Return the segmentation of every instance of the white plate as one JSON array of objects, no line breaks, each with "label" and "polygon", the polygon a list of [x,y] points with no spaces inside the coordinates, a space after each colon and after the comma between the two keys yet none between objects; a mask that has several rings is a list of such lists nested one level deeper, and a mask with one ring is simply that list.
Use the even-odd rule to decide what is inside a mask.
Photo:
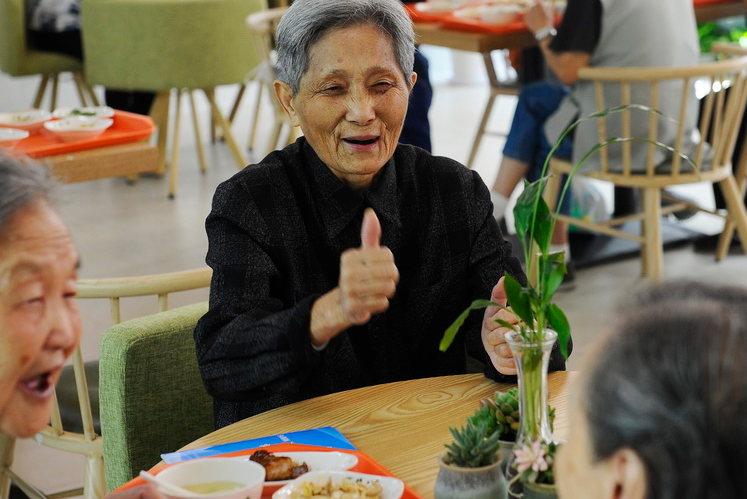
[{"label": "white plate", "polygon": [[64,118],[72,116],[86,116],[102,118],[111,118],[114,114],[114,109],[108,106],[91,106],[89,107],[82,107],[72,108],[68,107],[55,109],[52,116],[55,118]]},{"label": "white plate", "polygon": [[[351,454],[335,451],[326,452],[306,451],[299,451],[297,452],[277,452],[272,454],[281,457],[288,457],[300,465],[305,462],[309,468],[309,472],[315,471],[334,470],[348,470],[356,466],[358,462],[357,456]],[[275,485],[282,486],[290,483],[294,480],[276,480],[274,481],[266,481],[265,485]],[[248,460],[250,457],[242,457],[242,459]]]},{"label": "white plate", "polygon": [[414,8],[420,12],[432,14],[445,13],[449,12],[455,8],[454,4],[449,0],[443,1],[431,1],[416,3]]},{"label": "white plate", "polygon": [[113,124],[113,120],[109,118],[100,118],[84,116],[74,116],[47,122],[44,123],[44,127],[55,135],[64,142],[72,142],[92,139],[97,137]]},{"label": "white plate", "polygon": [[24,139],[28,137],[30,133],[26,130],[17,129],[13,128],[0,128],[0,146],[5,147],[12,147],[16,145],[19,141]]},{"label": "white plate", "polygon": [[355,481],[360,481],[367,485],[377,482],[381,485],[383,490],[381,494],[381,499],[399,499],[402,495],[404,491],[404,484],[401,480],[391,477],[359,473],[347,471],[312,471],[294,480],[289,484],[276,491],[272,496],[272,499],[290,499],[293,491],[299,491],[304,482],[311,482],[315,483],[319,480],[325,483],[327,479],[331,479],[333,484],[338,484],[345,478],[349,478]]},{"label": "white plate", "polygon": [[25,130],[30,132],[35,131],[41,128],[43,123],[52,118],[51,113],[45,110],[34,109],[30,110],[13,112],[6,112],[0,113],[0,126],[4,127],[8,127]]}]

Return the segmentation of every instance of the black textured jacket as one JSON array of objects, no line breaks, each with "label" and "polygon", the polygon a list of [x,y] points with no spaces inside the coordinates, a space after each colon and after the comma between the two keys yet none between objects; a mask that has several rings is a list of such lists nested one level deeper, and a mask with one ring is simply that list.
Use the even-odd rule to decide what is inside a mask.
[{"label": "black textured jacket", "polygon": [[[209,311],[199,322],[195,334],[199,366],[207,389],[215,400],[216,425],[220,427],[252,415],[293,402],[338,391],[379,383],[465,372],[466,353],[486,363],[486,376],[501,379],[488,360],[480,339],[481,312],[474,312],[448,351],[442,354],[437,347],[445,329],[474,298],[489,298],[492,287],[506,271],[523,281],[522,271],[493,218],[488,189],[477,174],[452,160],[434,156],[416,147],[400,145],[368,191],[361,193],[349,189],[324,165],[303,137],[295,143],[266,157],[260,164],[249,166],[218,187],[206,225],[210,243],[206,261],[213,269]],[[368,324],[350,328],[331,340],[321,352],[313,348],[309,340],[310,308],[315,300],[338,285],[340,255],[344,250],[360,246],[360,228],[365,207],[373,207],[382,225],[382,244],[392,249],[401,279],[387,312],[374,316]],[[564,362],[555,354],[553,369],[563,368]]]}]

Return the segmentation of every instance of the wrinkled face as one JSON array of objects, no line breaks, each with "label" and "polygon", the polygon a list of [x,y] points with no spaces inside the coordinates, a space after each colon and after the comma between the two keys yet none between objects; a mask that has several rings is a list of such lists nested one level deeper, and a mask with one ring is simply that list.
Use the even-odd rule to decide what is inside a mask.
[{"label": "wrinkled face", "polygon": [[[301,80],[298,95],[292,95],[290,87],[283,82],[276,82],[276,93],[294,125],[299,125],[308,141],[320,158],[336,176],[353,188],[362,189],[368,187],[375,176],[394,153],[407,110],[410,88],[396,59],[391,40],[378,29],[368,24],[332,30],[311,47],[309,67]],[[416,77],[414,73],[410,77],[413,84]]]},{"label": "wrinkled face", "polygon": [[27,438],[42,429],[49,419],[54,385],[59,378],[63,365],[80,341],[81,319],[75,302],[78,256],[64,222],[50,206],[43,202],[38,202],[21,210],[11,218],[0,241],[0,432]]}]

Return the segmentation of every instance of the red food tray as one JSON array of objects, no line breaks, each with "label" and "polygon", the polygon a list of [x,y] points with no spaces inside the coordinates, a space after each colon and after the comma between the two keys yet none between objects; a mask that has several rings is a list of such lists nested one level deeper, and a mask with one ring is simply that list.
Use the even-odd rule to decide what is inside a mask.
[{"label": "red food tray", "polygon": [[405,3],[404,5],[407,11],[413,22],[432,23],[436,22],[440,22],[443,18],[450,14],[449,10],[445,12],[433,13],[425,12],[421,11],[416,8],[417,3]]},{"label": "red food tray", "polygon": [[113,124],[100,135],[93,139],[74,142],[63,142],[43,127],[39,131],[22,140],[14,147],[14,151],[19,151],[31,157],[43,157],[87,149],[124,143],[147,139],[155,131],[155,126],[151,118],[147,116],[123,111],[115,110],[113,118]]},{"label": "red food tray", "polygon": [[693,5],[697,7],[698,6],[711,4],[722,3],[736,3],[739,1],[737,0],[693,0]]},{"label": "red food tray", "polygon": [[451,14],[447,14],[440,20],[442,28],[472,31],[499,35],[503,34],[518,33],[528,31],[523,18],[514,22],[502,24],[490,24],[484,23],[480,18],[465,17],[461,17]]},{"label": "red food tray", "polygon": [[[365,453],[346,449],[335,449],[310,445],[287,443],[281,443],[250,449],[243,450],[212,457],[234,457],[238,456],[249,455],[260,449],[272,452],[311,451],[332,451],[343,452],[356,455],[358,458],[358,463],[350,470],[356,472],[384,476],[395,477],[391,473]],[[123,491],[146,482],[141,478],[138,477],[131,480],[117,489],[117,491]],[[405,483],[402,499],[423,499],[418,495]],[[281,486],[279,485],[266,485],[263,490],[262,498],[270,498],[272,494]],[[149,471],[153,474],[157,474],[161,471],[178,463],[157,465]],[[211,457],[206,457],[205,459],[210,459]]]}]

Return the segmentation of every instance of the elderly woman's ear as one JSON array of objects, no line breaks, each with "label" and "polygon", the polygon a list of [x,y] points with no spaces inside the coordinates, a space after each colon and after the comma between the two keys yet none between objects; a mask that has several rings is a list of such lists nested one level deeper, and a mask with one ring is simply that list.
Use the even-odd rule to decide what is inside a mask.
[{"label": "elderly woman's ear", "polygon": [[300,121],[293,104],[293,98],[294,96],[291,88],[289,84],[280,80],[274,80],[274,88],[277,98],[290,120],[292,126],[300,126]]},{"label": "elderly woman's ear", "polygon": [[647,487],[646,472],[644,464],[639,455],[629,448],[619,449],[601,465],[607,467],[608,472],[604,480],[609,482],[603,485],[605,492],[605,497],[611,499],[645,499],[647,494]]}]

